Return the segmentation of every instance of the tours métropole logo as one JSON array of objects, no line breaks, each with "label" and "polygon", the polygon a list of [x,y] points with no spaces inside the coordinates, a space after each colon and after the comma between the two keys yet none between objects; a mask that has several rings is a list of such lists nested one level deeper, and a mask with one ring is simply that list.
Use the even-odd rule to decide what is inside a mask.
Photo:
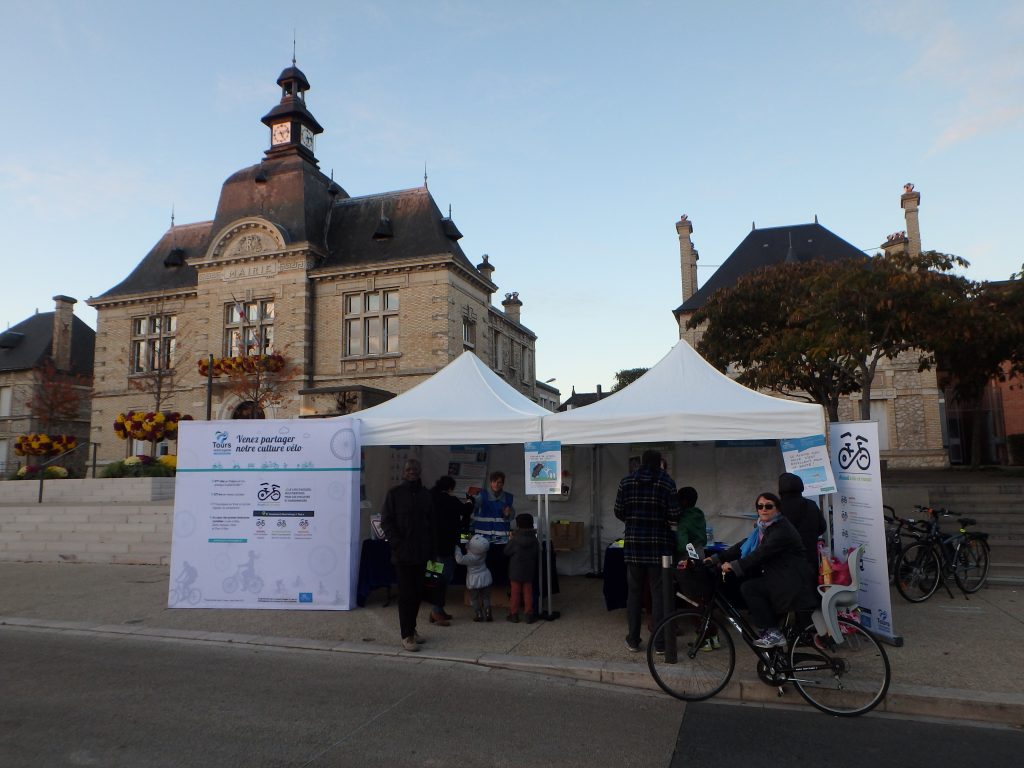
[{"label": "tours m\u00e9tropole logo", "polygon": [[232,445],[228,439],[228,432],[224,430],[218,430],[214,432],[214,439],[212,445],[214,455],[230,455],[232,451]]}]

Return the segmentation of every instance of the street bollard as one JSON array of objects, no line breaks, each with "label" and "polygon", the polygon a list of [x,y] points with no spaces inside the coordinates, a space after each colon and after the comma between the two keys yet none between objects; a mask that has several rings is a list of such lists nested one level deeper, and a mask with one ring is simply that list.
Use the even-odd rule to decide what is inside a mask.
[{"label": "street bollard", "polygon": [[[675,564],[673,556],[665,554],[662,558],[662,616],[663,620],[674,612],[675,606]],[[677,659],[676,633],[674,625],[669,625],[664,632],[661,641],[664,645],[666,663],[675,663]],[[658,638],[653,638],[653,642],[657,642]]]}]

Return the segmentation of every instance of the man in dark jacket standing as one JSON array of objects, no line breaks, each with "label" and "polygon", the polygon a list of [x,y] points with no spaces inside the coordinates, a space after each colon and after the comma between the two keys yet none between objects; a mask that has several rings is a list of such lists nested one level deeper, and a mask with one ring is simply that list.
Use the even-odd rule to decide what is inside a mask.
[{"label": "man in dark jacket standing", "polygon": [[405,650],[415,652],[422,641],[416,630],[417,619],[427,562],[431,556],[434,543],[431,494],[421,483],[421,463],[411,458],[404,465],[403,482],[388,491],[382,511],[381,526],[390,545],[392,562],[395,566],[398,589],[398,606],[402,645]]},{"label": "man in dark jacket standing", "polygon": [[641,610],[645,577],[650,584],[654,627],[660,622],[663,613],[660,568],[662,555],[674,555],[675,537],[670,525],[678,520],[680,512],[675,483],[661,467],[661,453],[649,449],[643,453],[640,468],[620,481],[614,507],[614,516],[625,522],[624,561],[626,565],[628,590],[627,605],[628,633],[626,637],[627,648],[632,652],[640,651]]}]

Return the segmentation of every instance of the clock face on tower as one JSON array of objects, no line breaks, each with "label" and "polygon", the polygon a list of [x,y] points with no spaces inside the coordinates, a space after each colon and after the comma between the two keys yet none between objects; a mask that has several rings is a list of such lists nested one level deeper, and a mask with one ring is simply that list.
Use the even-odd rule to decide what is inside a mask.
[{"label": "clock face on tower", "polygon": [[301,144],[311,152],[314,150],[314,134],[307,126],[303,125],[300,132],[301,140]]},{"label": "clock face on tower", "polygon": [[283,122],[272,125],[272,146],[289,142],[291,138],[291,124],[287,122]]}]

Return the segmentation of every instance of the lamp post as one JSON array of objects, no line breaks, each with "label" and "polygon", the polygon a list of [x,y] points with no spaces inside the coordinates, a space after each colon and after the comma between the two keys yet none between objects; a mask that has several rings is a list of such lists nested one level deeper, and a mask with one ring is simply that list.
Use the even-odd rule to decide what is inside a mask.
[{"label": "lamp post", "polygon": [[206,410],[206,420],[212,420],[212,395],[213,373],[214,355],[210,353],[208,359],[207,387]]}]

